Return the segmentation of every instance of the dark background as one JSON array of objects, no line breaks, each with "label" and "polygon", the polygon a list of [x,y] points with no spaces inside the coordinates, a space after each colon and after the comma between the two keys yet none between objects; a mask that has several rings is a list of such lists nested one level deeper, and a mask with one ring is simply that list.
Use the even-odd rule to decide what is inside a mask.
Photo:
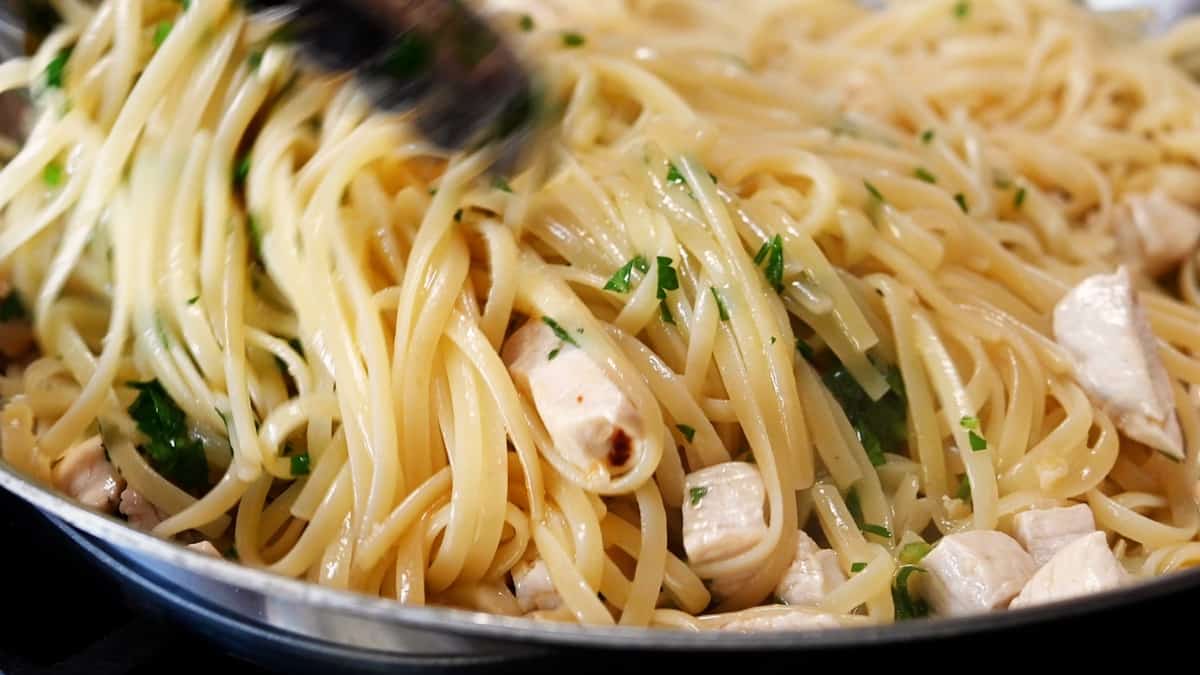
[{"label": "dark background", "polygon": [[[125,597],[106,574],[92,566],[51,524],[26,504],[0,490],[0,649],[0,673],[7,675],[141,675],[200,672],[210,675],[261,675],[267,672],[228,655],[153,611]],[[673,654],[565,652],[535,663],[526,662],[492,672],[575,674],[593,672],[611,675],[656,670],[662,674],[719,672],[735,675],[758,672],[807,673],[820,666],[822,675],[851,675],[862,671],[863,660],[886,662],[895,673],[979,673],[982,667],[1054,667],[1075,671],[1085,663],[1103,663],[1112,659],[1133,657],[1142,669],[1163,667],[1179,658],[1193,663],[1199,642],[1200,589],[1177,591],[1165,598],[1073,619],[986,634],[880,647],[866,647],[815,654]]]}]

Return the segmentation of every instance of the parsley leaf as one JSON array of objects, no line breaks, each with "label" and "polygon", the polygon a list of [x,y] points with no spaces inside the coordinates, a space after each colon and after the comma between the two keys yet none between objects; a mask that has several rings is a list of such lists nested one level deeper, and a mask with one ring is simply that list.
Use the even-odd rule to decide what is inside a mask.
[{"label": "parsley leaf", "polygon": [[920,562],[932,549],[930,545],[924,542],[912,542],[902,547],[898,557],[901,562],[909,564],[915,564]]},{"label": "parsley leaf", "polygon": [[980,428],[980,422],[977,417],[969,416],[965,416],[960,419],[960,426],[965,429],[978,431]]},{"label": "parsley leaf", "polygon": [[968,438],[971,449],[975,452],[986,450],[988,447],[988,443],[986,439],[974,431],[968,431]]},{"label": "parsley leaf", "polygon": [[139,431],[147,437],[148,442],[140,447],[154,469],[164,477],[189,492],[204,490],[209,486],[208,475],[209,470],[202,441],[191,436],[187,428],[185,415],[172,399],[157,379],[145,382],[129,382],[128,386],[138,391],[138,395],[128,409]]},{"label": "parsley leaf", "polygon": [[656,297],[661,300],[666,299],[668,291],[679,289],[679,283],[676,270],[672,266],[672,259],[669,257],[657,256],[657,288]]},{"label": "parsley leaf", "polygon": [[153,36],[153,43],[156,48],[161,46],[165,41],[169,35],[173,27],[173,22],[169,21],[162,21],[156,25]]},{"label": "parsley leaf", "polygon": [[666,177],[667,182],[679,185],[686,185],[686,180],[673,162],[668,162],[668,171]]},{"label": "parsley leaf", "polygon": [[586,39],[584,35],[576,32],[565,32],[562,36],[563,45],[570,48],[581,47],[586,43]]},{"label": "parsley leaf", "polygon": [[880,466],[886,463],[885,453],[897,451],[907,443],[907,420],[906,400],[899,371],[894,367],[888,368],[887,379],[891,387],[890,391],[877,401],[872,400],[844,366],[839,363],[834,368],[823,375],[823,382],[842,407],[873,465]]},{"label": "parsley leaf", "polygon": [[963,474],[955,496],[962,501],[971,501],[972,497],[971,485],[969,479],[969,475]]},{"label": "parsley leaf", "polygon": [[935,131],[932,129],[927,129],[921,133],[920,140],[921,138],[922,143],[929,145],[934,139],[935,137]]},{"label": "parsley leaf", "polygon": [[659,302],[660,317],[663,322],[668,324],[675,325],[676,323],[668,305],[666,304],[665,299]]},{"label": "parsley leaf", "polygon": [[764,242],[755,255],[753,259],[755,266],[760,265],[766,257],[770,244],[769,240],[768,242]]},{"label": "parsley leaf", "polygon": [[689,443],[693,441],[695,434],[695,428],[685,424],[677,424],[676,427]]},{"label": "parsley leaf", "polygon": [[6,322],[28,318],[29,314],[18,291],[14,289],[9,292],[0,302],[0,322]]},{"label": "parsley leaf", "polygon": [[697,487],[693,487],[689,489],[689,502],[692,507],[698,507],[702,499],[707,495],[709,488],[705,486],[701,486]]},{"label": "parsley leaf", "polygon": [[869,563],[863,562],[855,562],[851,564],[850,569],[851,573],[858,573],[866,569]]},{"label": "parsley leaf", "polygon": [[921,600],[913,598],[909,591],[908,584],[909,577],[915,572],[924,572],[923,568],[913,565],[905,565],[900,567],[893,581],[892,592],[895,609],[895,619],[900,620],[912,619],[927,616],[929,611],[925,603]]},{"label": "parsley leaf", "polygon": [[926,169],[922,167],[918,167],[914,173],[915,177],[923,181],[931,184],[935,184],[938,182],[936,176]]},{"label": "parsley leaf", "polygon": [[304,453],[292,456],[290,459],[291,474],[296,477],[301,476],[308,475],[311,469],[310,465],[311,461],[308,451]]},{"label": "parsley leaf", "polygon": [[50,62],[47,66],[44,72],[44,77],[46,86],[52,88],[62,88],[64,80],[65,68],[72,52],[72,48],[68,47],[60,51]]},{"label": "parsley leaf", "polygon": [[887,528],[881,525],[871,524],[863,524],[860,528],[862,532],[878,536],[887,539],[892,539],[892,532]]},{"label": "parsley leaf", "polygon": [[639,255],[633,258],[615,272],[604,285],[603,289],[620,293],[627,293],[631,288],[631,279],[633,270],[636,269],[644,274],[649,270],[648,264],[643,256]]},{"label": "parsley leaf", "polygon": [[856,487],[851,487],[847,493],[844,500],[847,508],[856,524],[861,523],[863,519],[860,499],[857,493]]},{"label": "parsley leaf", "polygon": [[549,326],[557,338],[564,342],[572,345],[576,347],[581,347],[575,338],[566,330],[554,319],[548,316],[542,316],[542,322]]},{"label": "parsley leaf", "polygon": [[534,20],[530,14],[523,14],[519,20],[519,26],[522,31],[529,32],[533,30],[535,26]]},{"label": "parsley leaf", "polygon": [[240,157],[235,165],[233,173],[233,180],[235,185],[239,186],[244,184],[250,169],[250,157],[248,154]]},{"label": "parsley leaf", "polygon": [[728,322],[730,319],[730,314],[723,298],[719,291],[715,287],[711,287],[710,289],[714,297],[718,307],[719,317],[722,322]]},{"label": "parsley leaf", "polygon": [[1026,197],[1026,188],[1022,187],[1017,190],[1015,195],[1013,204],[1016,209],[1021,209],[1025,201]]},{"label": "parsley leaf", "polygon": [[63,166],[58,161],[53,161],[46,165],[43,171],[42,177],[45,185],[52,188],[58,187],[62,183],[64,176]]},{"label": "parsley leaf", "polygon": [[959,20],[965,20],[969,16],[971,8],[970,2],[966,0],[961,0],[954,5],[953,12],[954,17]]},{"label": "parsley leaf", "polygon": [[770,240],[765,258],[766,258],[766,266],[764,269],[764,273],[769,284],[778,292],[782,292],[783,288],[783,277],[784,267],[782,237],[777,234]]},{"label": "parsley leaf", "polygon": [[963,193],[957,193],[953,196],[955,201],[963,212],[964,213],[969,213],[969,206],[966,198]]},{"label": "parsley leaf", "polygon": [[863,183],[869,194],[872,198],[880,203],[886,203],[886,200],[880,191],[870,182],[864,179]]},{"label": "parsley leaf", "polygon": [[514,192],[504,177],[498,175],[493,179],[492,186],[493,188],[503,192],[510,193]]}]

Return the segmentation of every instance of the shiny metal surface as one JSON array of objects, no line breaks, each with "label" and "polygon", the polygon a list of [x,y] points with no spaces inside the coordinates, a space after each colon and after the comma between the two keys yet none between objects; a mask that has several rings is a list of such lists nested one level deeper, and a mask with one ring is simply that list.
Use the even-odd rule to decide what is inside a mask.
[{"label": "shiny metal surface", "polygon": [[[139,593],[236,652],[311,664],[313,671],[337,662],[364,672],[388,670],[399,665],[455,666],[518,659],[556,649],[719,651],[774,650],[815,650],[935,639],[1068,618],[1200,588],[1200,569],[1184,572],[1125,589],[1057,604],[953,620],[922,620],[887,626],[799,633],[725,634],[621,628],[597,628],[541,623],[445,608],[406,607],[394,602],[316,586],[205,556],[134,530],[117,520],[88,510],[27,479],[0,460],[0,486],[48,513],[90,556]],[[1158,26],[1200,9],[1200,0],[1097,0],[1091,4],[1098,9],[1129,9],[1133,5],[1158,11]],[[12,48],[5,14],[0,11],[0,56]]]}]

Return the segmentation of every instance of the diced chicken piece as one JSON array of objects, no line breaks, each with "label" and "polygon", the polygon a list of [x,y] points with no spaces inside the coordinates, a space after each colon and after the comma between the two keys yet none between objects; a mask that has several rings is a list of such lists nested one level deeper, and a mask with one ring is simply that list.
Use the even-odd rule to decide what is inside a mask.
[{"label": "diced chicken piece", "polygon": [[720,625],[720,630],[743,633],[810,630],[837,628],[850,624],[854,620],[836,615],[798,607],[782,609],[771,607],[764,610],[742,612]]},{"label": "diced chicken piece", "polygon": [[789,605],[816,605],[831,591],[847,579],[839,565],[836,552],[830,549],[821,549],[807,533],[800,531],[799,533],[795,558],[776,588],[776,593],[783,602]]},{"label": "diced chicken piece", "polygon": [[101,437],[97,435],[69,448],[60,461],[53,468],[52,475],[55,486],[85,506],[110,513],[119,500],[125,483],[113,465],[106,459]]},{"label": "diced chicken piece", "polygon": [[164,520],[165,516],[139,492],[131,488],[126,488],[120,496],[119,512],[126,517],[129,524],[140,530],[150,531]]},{"label": "diced chicken piece", "polygon": [[1037,569],[1033,560],[1014,539],[998,531],[982,530],[952,534],[942,539],[922,561],[922,566],[927,572],[922,588],[925,598],[936,613],[945,616],[957,616],[981,612],[1004,607],[1022,588]]},{"label": "diced chicken piece", "polygon": [[758,543],[767,533],[764,511],[765,487],[757,468],[752,464],[741,462],[725,462],[690,473],[686,476],[682,520],[683,542],[689,561],[695,564],[710,563],[730,558],[748,550]]},{"label": "diced chicken piece", "polygon": [[1124,435],[1177,459],[1184,458],[1183,440],[1174,407],[1174,398],[1168,374],[1157,353],[1157,343],[1145,314],[1136,297],[1128,270],[1123,267],[1114,274],[1093,276],[1080,283],[1059,302],[1054,311],[1053,325],[1056,341],[1070,354],[1078,382],[1114,419]]},{"label": "diced chicken piece", "polygon": [[1121,249],[1132,265],[1152,276],[1159,276],[1189,256],[1200,241],[1200,218],[1195,211],[1160,190],[1148,195],[1135,195],[1128,198],[1119,213],[1117,234]]},{"label": "diced chicken piece", "polygon": [[557,450],[568,460],[586,472],[621,473],[628,469],[644,436],[643,419],[630,400],[587,353],[570,342],[562,339],[543,320],[531,320],[509,338],[503,348],[503,356],[516,383],[529,394]]},{"label": "diced chicken piece", "polygon": [[531,561],[523,561],[513,568],[512,573],[517,603],[523,612],[530,612],[536,610],[550,610],[557,609],[561,604],[561,599],[553,584],[544,560],[538,559]]},{"label": "diced chicken piece", "polygon": [[216,558],[221,558],[222,556],[213,544],[207,540],[202,541],[187,545],[186,548],[193,551]]},{"label": "diced chicken piece", "polygon": [[1025,549],[1039,566],[1043,565],[1060,550],[1079,538],[1096,531],[1094,519],[1090,507],[1085,504],[1078,504],[1071,507],[1027,510],[1013,516],[1013,533],[1015,538]]},{"label": "diced chicken piece", "polygon": [[1076,539],[1058,552],[1040,569],[1034,574],[1011,604],[1012,608],[1026,607],[1114,589],[1122,585],[1126,580],[1128,575],[1108,546],[1105,534],[1098,531]]}]

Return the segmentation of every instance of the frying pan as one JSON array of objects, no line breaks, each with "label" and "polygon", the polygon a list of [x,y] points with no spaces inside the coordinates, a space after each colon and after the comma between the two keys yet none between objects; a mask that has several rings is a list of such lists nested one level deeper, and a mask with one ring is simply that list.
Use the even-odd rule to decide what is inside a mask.
[{"label": "frying pan", "polygon": [[[712,633],[544,623],[449,608],[411,607],[387,600],[317,586],[203,555],[135,530],[109,516],[90,511],[22,475],[0,459],[0,487],[35,506],[78,547],[134,595],[233,652],[271,668],[285,668],[290,672],[386,672],[415,667],[502,666],[565,649],[615,653],[632,651],[665,653],[806,652],[926,641],[1027,627],[1121,608],[1200,589],[1200,569],[1181,572],[1114,591],[1043,606],[951,619],[927,619],[882,626],[785,633]],[[1200,8],[1200,0],[1092,0],[1095,10],[1146,8],[1156,13],[1151,25],[1160,28]],[[13,20],[9,1],[0,6],[0,44],[21,35],[19,24]],[[19,120],[0,97],[0,127],[11,129]]]}]

